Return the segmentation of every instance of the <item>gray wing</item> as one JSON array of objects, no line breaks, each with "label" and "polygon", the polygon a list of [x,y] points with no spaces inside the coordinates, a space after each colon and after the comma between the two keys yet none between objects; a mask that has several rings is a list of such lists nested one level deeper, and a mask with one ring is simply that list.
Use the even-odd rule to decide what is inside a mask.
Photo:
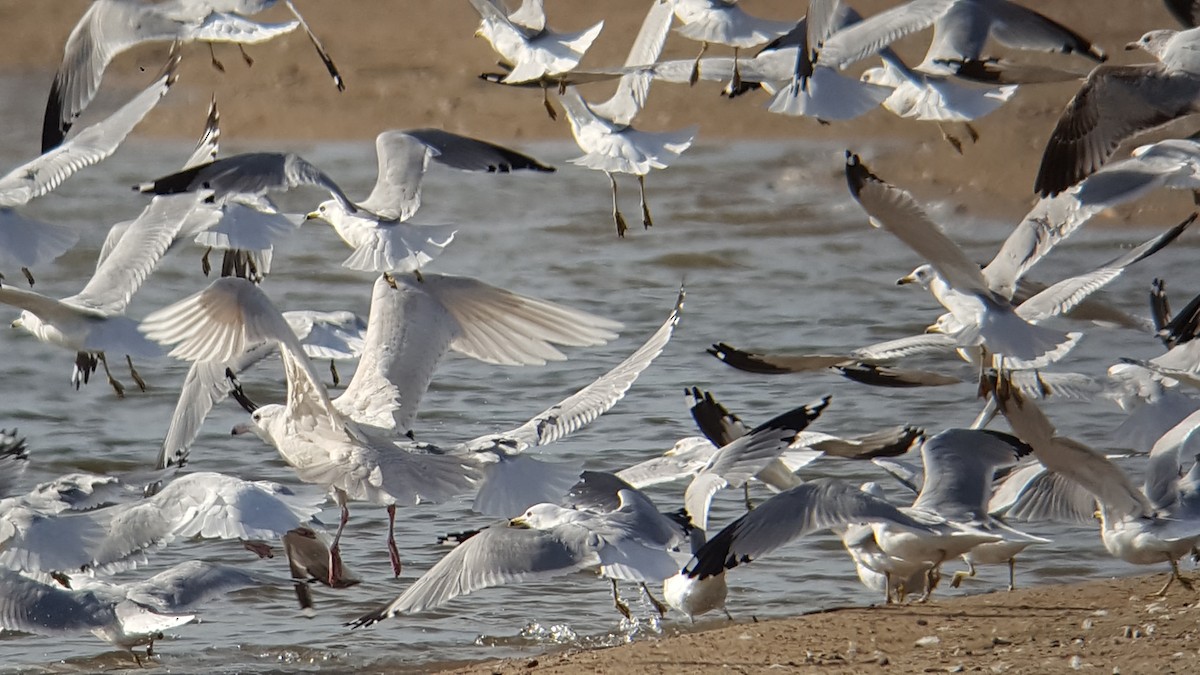
[{"label": "gray wing", "polygon": [[438,129],[426,128],[403,132],[416,139],[435,151],[432,158],[436,162],[459,170],[495,173],[507,173],[520,170],[528,170],[538,172],[552,172],[556,169],[530,156],[496,144]]},{"label": "gray wing", "polygon": [[208,163],[216,160],[219,149],[221,131],[220,126],[220,116],[214,92],[211,100],[204,130],[195,147],[192,154],[182,167],[186,169]]},{"label": "gray wing", "polygon": [[953,520],[970,520],[983,517],[987,512],[995,470],[1015,465],[1020,458],[1032,452],[1032,448],[1011,435],[984,430],[962,429],[948,429],[926,440],[921,449],[925,477],[921,491],[913,505],[914,508],[923,509]]},{"label": "gray wing", "polygon": [[925,527],[886,502],[848,486],[829,479],[822,479],[800,485],[775,495],[729,525],[705,543],[683,569],[684,574],[701,579],[723,573],[727,569],[750,562],[797,538],[825,529],[858,522],[891,522],[921,530]]},{"label": "gray wing", "polygon": [[146,580],[132,584],[126,588],[127,597],[137,603],[151,607],[160,612],[168,613],[191,610],[212,599],[230,592],[263,584],[266,580],[262,575],[250,573],[240,568],[204,561],[187,561],[179,564]]},{"label": "gray wing", "polygon": [[0,628],[42,635],[66,635],[84,632],[116,622],[114,603],[101,600],[91,591],[73,591],[39,582],[24,576],[13,570],[0,567]]},{"label": "gray wing", "polygon": [[441,606],[455,597],[493,586],[529,580],[549,578],[599,564],[600,538],[576,539],[556,530],[548,531],[496,525],[483,530],[455,548],[391,603],[356,620],[351,625],[355,627],[368,626],[399,613],[415,613]]},{"label": "gray wing", "polygon": [[1079,91],[1066,106],[1048,140],[1034,185],[1034,191],[1043,196],[1058,194],[1093,173],[1106,163],[1122,141],[1136,134],[1159,126],[1188,113],[1193,109],[1200,77],[1186,72],[1170,72],[1160,63],[1128,66],[1100,66],[1093,70]]},{"label": "gray wing", "polygon": [[994,492],[988,506],[988,512],[1011,521],[1034,522],[1054,522],[1083,524],[1095,524],[1096,498],[1078,483],[1059,474],[1048,470],[1039,462],[1032,462],[1010,473]]},{"label": "gray wing", "polygon": [[851,194],[870,216],[872,224],[889,231],[934,267],[950,286],[959,291],[988,297],[992,294],[977,264],[973,263],[958,246],[943,233],[928,217],[910,194],[887,183],[869,171],[857,156],[847,152],[846,175]]},{"label": "gray wing", "polygon": [[201,191],[210,192],[219,199],[234,194],[260,194],[270,191],[284,191],[303,186],[314,186],[324,188],[351,213],[358,209],[334,181],[317,167],[296,154],[259,152],[236,155],[197,166],[136,186],[139,191],[159,195]]},{"label": "gray wing", "polygon": [[[653,0],[624,64],[626,67],[653,64],[659,59],[674,17],[672,4],[664,0]],[[588,105],[593,113],[620,125],[628,125],[645,104],[653,78],[650,72],[631,72],[621,76],[615,94],[607,101]]]},{"label": "gray wing", "polygon": [[896,426],[846,438],[824,437],[808,446],[827,455],[858,460],[874,459],[878,457],[889,457],[905,454],[910,447],[924,436],[924,429],[910,426]]},{"label": "gray wing", "polygon": [[1060,194],[1053,197],[1040,199],[1008,236],[995,256],[982,271],[991,289],[1004,296],[1011,298],[1019,281],[1027,271],[1060,243],[1102,209],[1094,205],[1082,205],[1070,194]]},{"label": "gray wing", "polygon": [[[570,434],[592,422],[619,402],[644,370],[660,355],[669,342],[678,323],[685,296],[681,288],[673,309],[665,322],[644,344],[622,362],[587,386],[560,402],[543,411],[518,428],[502,433],[502,437],[516,442],[518,448],[546,445]],[[480,440],[489,440],[495,437],[487,436]],[[475,441],[466,444],[471,448]]]},{"label": "gray wing", "polygon": [[376,139],[378,170],[376,183],[368,198],[359,205],[365,209],[382,217],[397,220],[407,220],[419,209],[421,183],[431,151],[427,145],[407,132],[387,131],[378,135]]},{"label": "gray wing", "polygon": [[1152,506],[1157,510],[1166,510],[1177,505],[1179,498],[1179,484],[1182,471],[1181,450],[1200,425],[1200,412],[1194,412],[1163,434],[1153,445],[1146,469],[1143,491]]},{"label": "gray wing", "polygon": [[689,437],[680,440],[665,454],[636,464],[616,472],[617,476],[634,487],[642,488],[691,476],[703,468],[717,448],[704,437]]},{"label": "gray wing", "polygon": [[783,355],[754,353],[741,350],[725,343],[715,343],[706,352],[731,366],[742,371],[764,374],[775,374],[809,372],[829,368],[850,360],[847,354],[836,354]]},{"label": "gray wing", "polygon": [[181,35],[183,24],[163,15],[158,8],[129,0],[99,0],[92,3],[70,34],[64,49],[64,58],[53,80],[44,116],[42,135],[42,153],[60,144],[78,117],[94,97],[109,61],[117,54],[143,41],[175,39]]},{"label": "gray wing", "polygon": [[81,168],[93,165],[112,155],[133,129],[167,92],[176,80],[175,70],[180,58],[175,54],[169,63],[165,73],[152,84],[106,119],[85,129],[68,142],[45,152],[37,158],[11,171],[0,179],[0,206],[18,206],[48,193]]},{"label": "gray wing", "polygon": [[147,277],[152,273],[188,218],[200,203],[197,194],[157,196],[143,210],[139,217],[129,225],[82,290],[63,301],[111,314],[121,314]]},{"label": "gray wing", "polygon": [[1074,53],[1102,63],[1106,58],[1105,53],[1082,36],[1068,28],[1037,12],[1007,0],[992,0],[984,5],[991,20],[991,34],[997,41],[1011,48],[1057,53]]},{"label": "gray wing", "polygon": [[16,496],[16,487],[20,482],[28,466],[29,458],[28,449],[24,438],[17,435],[18,431],[15,427],[12,431],[5,429],[0,429],[0,499]]},{"label": "gray wing", "polygon": [[1089,296],[1120,276],[1126,268],[1147,258],[1171,243],[1198,217],[1193,213],[1189,218],[1162,234],[1148,240],[1124,254],[1107,262],[1087,273],[1066,279],[1052,285],[1019,305],[1016,311],[1017,315],[1032,323],[1068,312]]},{"label": "gray wing", "polygon": [[843,68],[875,53],[904,36],[929,27],[957,0],[912,0],[869,17],[835,33],[825,40],[819,52],[818,64],[836,68]]}]

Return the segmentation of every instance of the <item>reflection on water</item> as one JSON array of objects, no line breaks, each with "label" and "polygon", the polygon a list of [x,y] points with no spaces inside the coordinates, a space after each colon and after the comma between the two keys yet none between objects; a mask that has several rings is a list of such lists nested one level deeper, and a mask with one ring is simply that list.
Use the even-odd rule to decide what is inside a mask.
[{"label": "reflection on water", "polygon": [[[680,437],[695,433],[682,401],[685,385],[707,388],[751,424],[829,392],[834,402],[815,429],[849,433],[910,422],[933,430],[970,423],[977,409],[971,384],[926,391],[870,389],[827,374],[768,378],[732,371],[703,352],[714,341],[768,350],[837,350],[920,331],[939,311],[928,293],[893,283],[921,261],[885,233],[869,227],[843,187],[840,147],[785,142],[695,147],[672,169],[649,176],[648,192],[657,220],[651,232],[635,227],[623,241],[615,237],[604,176],[563,163],[573,148],[554,143],[529,148],[563,168],[551,176],[474,176],[437,168],[427,180],[422,222],[462,224],[459,237],[432,270],[477,276],[496,285],[571,305],[625,322],[622,337],[604,348],[569,350],[570,360],[540,368],[501,368],[451,356],[440,370],[415,427],[419,439],[449,443],[514,426],[601,374],[640,344],[666,317],[682,279],[690,295],[674,342],[615,409],[585,430],[545,450],[551,458],[612,470],[660,453]],[[354,507],[344,546],[348,564],[365,582],[340,593],[317,587],[318,616],[300,617],[289,585],[244,591],[211,603],[199,624],[180,628],[157,648],[163,667],[182,672],[308,672],[323,669],[392,672],[434,661],[449,662],[536,652],[550,645],[602,645],[690,627],[674,615],[658,626],[647,605],[634,603],[640,622],[621,624],[606,583],[590,573],[479,592],[431,612],[352,632],[341,625],[395,595],[446,552],[435,544],[437,534],[486,524],[460,501],[402,509],[398,530],[406,570],[399,580],[390,579],[383,508]],[[68,384],[72,357],[12,330],[1,335],[0,426],[19,426],[34,454],[29,484],[73,469],[128,470],[152,464],[186,367],[167,360],[138,364],[151,389],[118,402],[102,380],[75,392]],[[189,146],[132,141],[112,161],[83,173],[30,211],[41,217],[78,226],[84,234],[80,246],[38,275],[38,290],[61,298],[85,284],[108,225],[135,216],[145,201],[127,186],[177,168]],[[821,534],[732,573],[729,611],[737,618],[782,616],[834,605],[876,602],[860,584],[836,539]],[[348,252],[330,229],[311,222],[279,249],[265,289],[282,309],[352,310],[367,315],[372,278],[339,267]],[[1095,530],[1036,526],[1032,531],[1056,540],[1021,557],[1018,584],[1075,580],[1135,570],[1106,556]],[[229,401],[215,410],[195,447],[191,469],[227,471],[248,478],[295,482],[274,451],[254,438],[228,435],[245,414]],[[131,667],[133,661],[89,636],[54,638],[0,635],[0,664],[26,672],[84,672]],[[1196,245],[1187,237],[1115,283],[1108,296],[1125,309],[1143,313],[1150,278],[1164,275],[1185,293]],[[171,254],[129,308],[138,317],[204,287],[197,247],[184,246]],[[1087,269],[1145,234],[1085,229],[1034,272],[1051,279]],[[368,143],[292,147],[333,175],[354,196],[365,196],[374,180],[373,145]],[[1091,330],[1068,365],[1098,376],[1116,356],[1149,358],[1159,351],[1152,339],[1127,332]],[[234,542],[175,544],[123,579],[140,578],[187,559],[231,560],[285,578],[281,559],[257,561]],[[1047,406],[1060,431],[1101,447],[1120,420],[1112,404],[1063,401]],[[988,259],[1008,226],[947,219],[948,230],[979,259]],[[257,400],[283,400],[278,362],[267,362],[242,378]],[[814,464],[804,475],[883,480],[874,468],[833,461]],[[1006,570],[984,569],[957,593],[999,588]],[[726,524],[742,508],[740,495],[720,494],[712,522]],[[281,200],[290,211],[305,212],[324,196],[307,191]],[[664,510],[681,504],[682,484],[650,492]],[[636,209],[636,193],[626,190],[627,210]],[[886,178],[918,190],[901,175]]]}]

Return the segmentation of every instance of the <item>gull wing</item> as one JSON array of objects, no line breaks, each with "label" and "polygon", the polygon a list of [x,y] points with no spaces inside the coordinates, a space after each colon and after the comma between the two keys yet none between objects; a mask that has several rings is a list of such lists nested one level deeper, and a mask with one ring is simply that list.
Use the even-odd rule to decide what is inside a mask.
[{"label": "gull wing", "polygon": [[775,495],[732,523],[706,542],[683,568],[683,575],[701,579],[721,574],[727,569],[750,562],[801,536],[851,523],[872,522],[892,522],[902,526],[925,530],[924,526],[886,502],[827,478],[799,485]]},{"label": "gull wing", "polygon": [[284,191],[303,186],[314,186],[324,188],[351,213],[358,209],[334,181],[317,167],[301,157],[292,153],[257,152],[236,155],[189,168],[134,187],[138,191],[160,195],[204,191],[220,198],[239,193],[255,195],[270,191]]},{"label": "gull wing", "polygon": [[921,446],[925,480],[913,507],[936,513],[950,519],[971,520],[985,516],[992,491],[992,483],[996,470],[1013,466],[1023,457],[1031,453],[1033,448],[1011,435],[988,430],[966,429],[948,429],[927,439]]},{"label": "gull wing", "polygon": [[1200,425],[1200,410],[1189,415],[1161,436],[1152,447],[1145,474],[1144,491],[1150,504],[1157,510],[1166,510],[1177,505],[1179,498],[1179,485],[1182,467],[1180,452],[1196,430]]},{"label": "gull wing", "polygon": [[0,567],[0,629],[43,635],[69,635],[84,632],[117,622],[113,602],[99,599],[92,591],[75,591],[37,581],[12,570]]},{"label": "gull wing", "polygon": [[156,81],[103,121],[88,127],[69,141],[14,169],[0,179],[0,206],[19,206],[51,191],[78,170],[95,164],[112,155],[133,129],[169,90],[176,80],[176,71],[180,55],[174,54],[169,62],[165,72]]},{"label": "gull wing", "polygon": [[912,0],[866,18],[830,35],[820,47],[817,64],[840,69],[878,52],[901,37],[929,27],[958,0]]},{"label": "gull wing", "polygon": [[885,228],[933,266],[944,279],[956,290],[990,298],[992,293],[978,266],[931,221],[909,193],[885,182],[869,171],[856,155],[847,152],[846,175],[851,194],[869,215],[873,226]]},{"label": "gull wing", "polygon": [[189,611],[210,600],[236,590],[262,585],[268,580],[262,575],[252,573],[237,567],[204,561],[187,561],[174,566],[145,580],[131,584],[126,589],[127,598],[139,604],[151,607],[160,612],[172,612]]},{"label": "gull wing", "polygon": [[[659,59],[674,17],[672,4],[664,0],[652,0],[651,5],[624,63],[626,67],[654,64]],[[650,72],[629,72],[620,78],[616,92],[608,101],[588,105],[593,113],[619,125],[629,125],[645,104],[653,78]]]},{"label": "gull wing", "polygon": [[1034,185],[1034,191],[1043,196],[1054,195],[1072,186],[1104,165],[1124,140],[1138,133],[1160,126],[1192,111],[1200,76],[1183,72],[1170,72],[1160,63],[1125,66],[1100,66],[1094,69],[1063,111],[1047,143]]}]

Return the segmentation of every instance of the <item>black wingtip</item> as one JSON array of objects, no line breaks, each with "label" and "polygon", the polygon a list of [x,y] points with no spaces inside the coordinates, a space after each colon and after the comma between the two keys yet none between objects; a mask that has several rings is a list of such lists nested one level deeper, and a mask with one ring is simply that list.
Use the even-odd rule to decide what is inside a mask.
[{"label": "black wingtip", "polygon": [[344,623],[343,626],[348,627],[353,630],[358,628],[369,627],[377,623],[386,619],[390,616],[387,612],[386,607],[381,609],[364,615],[355,620]]},{"label": "black wingtip", "polygon": [[857,199],[861,191],[868,181],[876,178],[862,162],[859,156],[851,151],[847,149],[846,158],[845,173],[849,190],[853,196]]},{"label": "black wingtip", "polygon": [[62,121],[63,97],[62,91],[64,78],[61,70],[53,80],[44,115],[41,142],[41,153],[44,154],[58,146],[62,143],[71,127],[71,123]]}]

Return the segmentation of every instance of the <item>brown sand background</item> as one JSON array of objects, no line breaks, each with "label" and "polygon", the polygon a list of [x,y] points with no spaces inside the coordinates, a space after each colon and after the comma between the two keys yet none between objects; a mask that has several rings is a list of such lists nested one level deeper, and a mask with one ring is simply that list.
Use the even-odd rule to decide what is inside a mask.
[{"label": "brown sand background", "polygon": [[[190,138],[198,131],[209,95],[217,94],[226,138],[242,143],[317,140],[369,140],[384,129],[437,126],[502,142],[571,138],[565,118],[553,123],[541,109],[540,93],[488,84],[475,76],[494,68],[495,56],[483,39],[472,37],[479,19],[466,0],[295,0],[336,61],[348,83],[346,92],[338,94],[304,35],[299,32],[247,49],[257,62],[248,69],[233,46],[216,47],[227,73],[210,67],[207,46],[188,45],[179,88],[145,122],[138,133]],[[769,114],[761,93],[732,101],[718,97],[718,84],[655,85],[649,105],[636,122],[639,128],[664,131],[698,123],[700,143],[734,142],[740,138],[767,138],[844,140],[849,148],[870,148],[875,170],[925,199],[948,199],[964,212],[1019,218],[1033,201],[1032,183],[1043,147],[1057,116],[1079,85],[1072,82],[1023,87],[1008,104],[975,124],[982,138],[959,155],[943,140],[936,124],[899,119],[882,108],[852,121],[823,126],[814,120]],[[40,76],[45,84],[33,94],[34,124],[40,123],[41,98],[61,57],[63,43],[88,0],[0,0],[0,73]],[[1145,62],[1147,55],[1122,49],[1148,29],[1177,26],[1159,0],[1056,0],[1027,4],[1072,27],[1108,52],[1113,63]],[[645,12],[646,0],[548,1],[550,24],[560,30],[580,30],[603,18],[606,26],[582,65],[597,68],[621,64]],[[1110,223],[1152,224],[1175,220],[1190,207],[1189,195],[1164,193],[1108,217]],[[140,86],[147,78],[138,68],[157,73],[166,47],[140,48],[119,56],[110,67],[104,86]],[[744,0],[745,10],[772,19],[797,19],[804,5],[797,0]],[[929,40],[927,31],[900,42],[899,52],[915,65]],[[672,34],[663,58],[694,58],[698,45]],[[867,15],[895,3],[887,0],[857,0],[851,4]],[[1078,57],[1045,54],[1045,61],[1087,68],[1089,62]],[[1168,131],[1183,136],[1197,129],[1194,120],[1175,123]],[[261,15],[264,20],[285,20],[291,15],[281,6]],[[591,97],[607,96],[613,85],[597,84],[584,93]],[[716,47],[709,54],[729,54]]]},{"label": "brown sand background", "polygon": [[[734,672],[798,671],[911,673],[976,671],[1024,673],[1073,672],[1073,665],[1092,672],[1194,672],[1200,645],[1196,640],[1200,606],[1195,593],[1177,587],[1165,601],[1147,597],[1164,579],[1159,575],[935,600],[924,606],[849,609],[763,623],[706,623],[718,628],[604,650],[553,655],[473,666],[465,672],[689,672],[722,669]],[[337,93],[304,36],[300,32],[248,50],[257,62],[248,69],[234,47],[217,47],[227,73],[211,68],[206,47],[187,46],[180,84],[137,133],[190,139],[198,131],[208,99],[214,92],[221,104],[225,138],[243,145],[257,141],[274,146],[318,140],[369,140],[384,129],[435,126],[503,142],[570,138],[565,120],[549,121],[536,92],[499,87],[477,80],[476,74],[493,68],[494,56],[484,41],[471,37],[478,20],[466,0],[295,0],[342,70],[348,91]],[[726,143],[745,138],[844,140],[849,148],[872,147],[875,170],[926,199],[945,199],[959,206],[960,213],[1020,216],[1032,202],[1031,186],[1043,146],[1059,113],[1078,85],[1070,83],[1024,87],[1006,106],[975,124],[982,138],[959,156],[942,138],[936,125],[900,119],[881,109],[856,120],[823,127],[814,120],[770,115],[761,95],[729,101],[717,96],[718,85],[703,83],[694,88],[657,84],[638,128],[664,130],[699,124],[702,143]],[[66,39],[88,0],[0,0],[0,73],[37,85],[23,104],[36,118],[9,126],[3,143],[36,152],[36,137],[18,137],[13,128],[37,128],[45,95]],[[1032,5],[1097,42],[1118,64],[1145,61],[1144,54],[1123,52],[1122,46],[1150,29],[1176,26],[1159,1],[1149,0],[1056,0]],[[607,25],[583,64],[593,68],[620,64],[644,14],[645,0],[549,1],[551,24],[561,30],[579,30],[602,18]],[[139,87],[160,67],[166,48],[138,48],[115,59],[103,87]],[[1190,207],[1190,195],[1162,194],[1108,216],[1110,224],[1150,224],[1172,220]],[[776,19],[797,18],[798,0],[744,0],[747,11]],[[672,35],[664,56],[668,58],[694,57],[697,45]],[[914,64],[920,59],[928,34],[905,39],[898,50]],[[1144,139],[1191,133],[1197,125],[1190,119]],[[856,0],[853,6],[868,14],[892,4],[882,0]],[[589,96],[606,96],[612,85],[595,85]],[[287,11],[277,7],[263,18],[285,20]],[[1059,63],[1087,63],[1063,56]]]}]

